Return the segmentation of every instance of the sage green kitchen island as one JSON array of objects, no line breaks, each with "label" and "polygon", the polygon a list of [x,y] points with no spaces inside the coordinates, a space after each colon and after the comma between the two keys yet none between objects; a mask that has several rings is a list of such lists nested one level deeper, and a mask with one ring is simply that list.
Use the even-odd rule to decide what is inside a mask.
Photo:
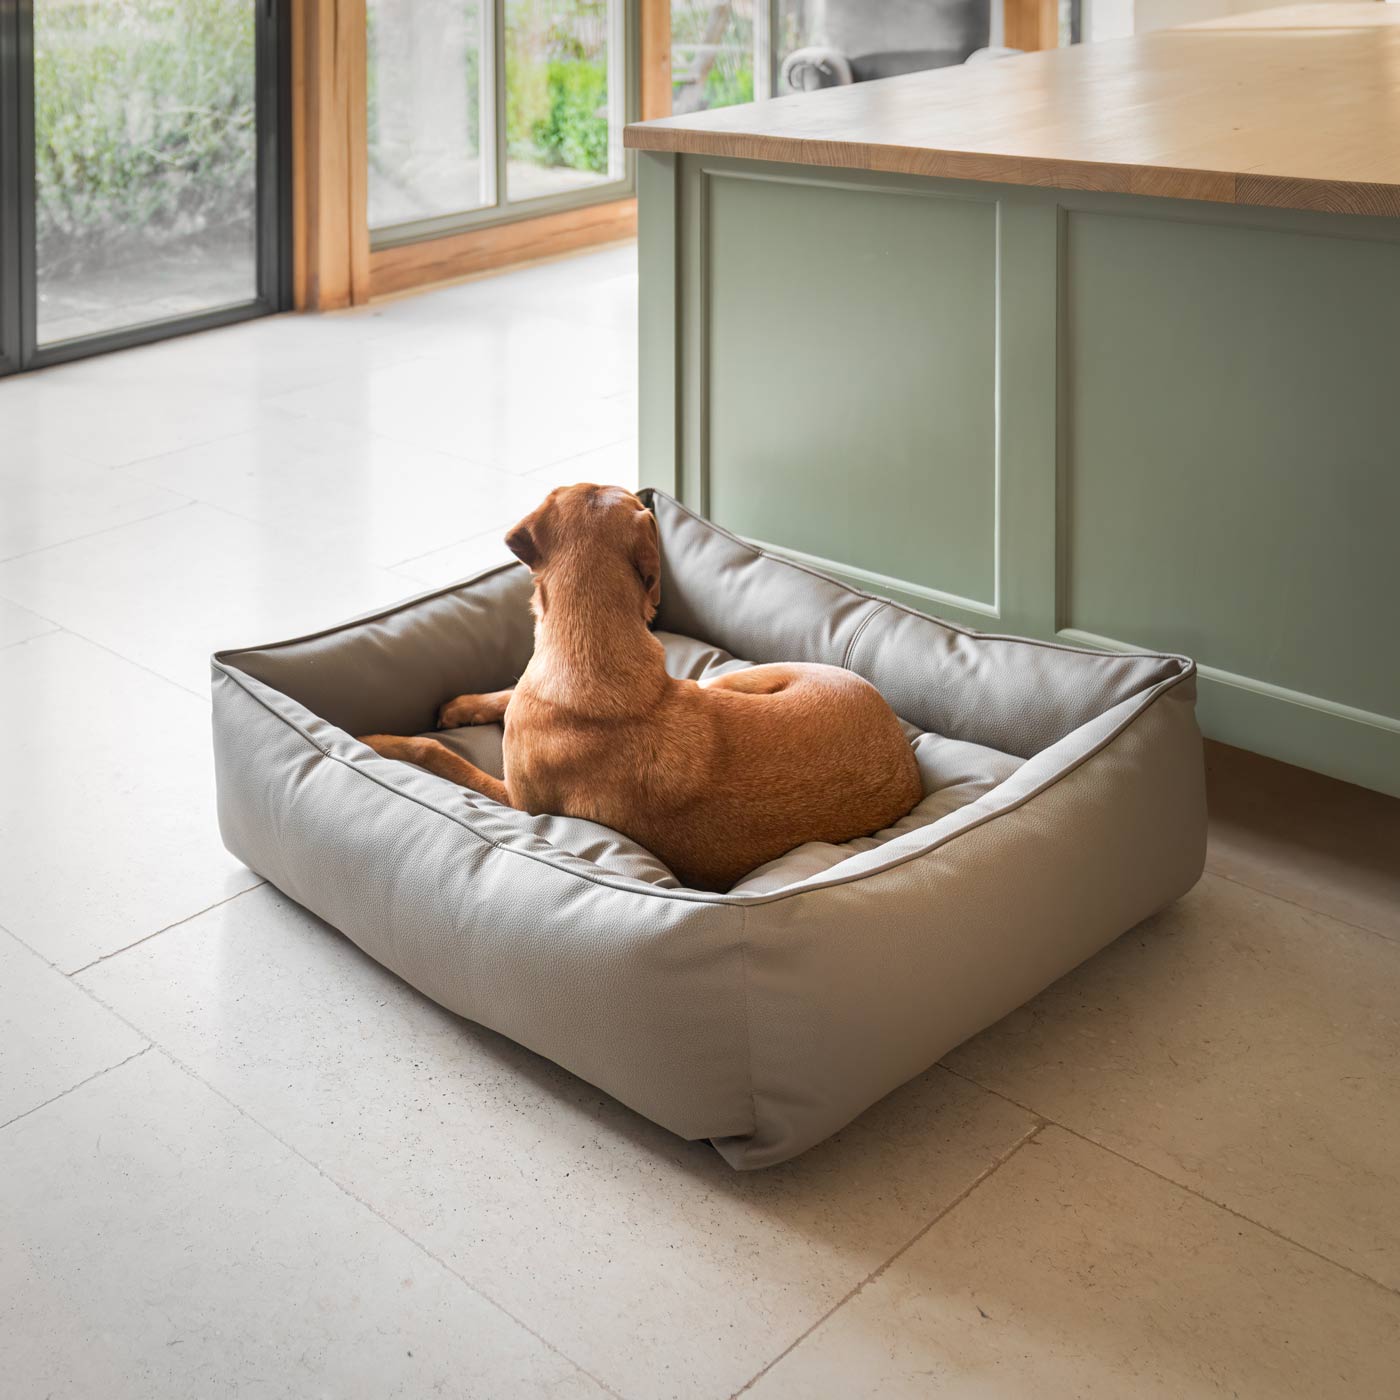
[{"label": "sage green kitchen island", "polygon": [[1201,663],[1200,718],[1206,735],[1400,796],[1400,6],[1361,4],[1279,10],[1131,39],[913,75],[629,127],[626,142],[639,152],[642,476],[742,536],[959,625],[1089,646],[1184,651]]}]

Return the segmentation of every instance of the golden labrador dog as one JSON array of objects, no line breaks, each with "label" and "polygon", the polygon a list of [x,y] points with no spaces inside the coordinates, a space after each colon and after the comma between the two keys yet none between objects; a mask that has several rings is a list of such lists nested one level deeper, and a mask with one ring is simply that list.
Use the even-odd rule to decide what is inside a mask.
[{"label": "golden labrador dog", "polygon": [[371,735],[361,740],[385,758],[405,760],[519,810],[588,819],[615,829],[651,850],[689,887],[723,891],[748,872],[807,841],[839,843],[888,827],[908,812],[923,795],[914,753],[892,711],[874,686],[848,670],[817,664],[768,664],[698,682],[669,676],[662,645],[648,628],[661,598],[657,521],[636,496],[620,487],[582,484],[558,489],[506,536],[506,545],[534,574],[535,651],[514,690],[458,696],[441,706],[439,729],[504,721],[504,781],[497,780],[432,738]]}]

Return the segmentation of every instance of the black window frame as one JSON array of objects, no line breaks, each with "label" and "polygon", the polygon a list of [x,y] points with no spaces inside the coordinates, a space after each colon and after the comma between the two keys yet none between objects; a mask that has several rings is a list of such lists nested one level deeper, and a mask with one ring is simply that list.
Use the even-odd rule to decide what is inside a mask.
[{"label": "black window frame", "polygon": [[47,366],[242,321],[288,309],[292,303],[290,56],[290,0],[249,0],[255,5],[256,207],[257,286],[253,299],[189,315],[152,321],[40,346],[37,339],[33,91],[33,0],[0,0],[0,375]]}]

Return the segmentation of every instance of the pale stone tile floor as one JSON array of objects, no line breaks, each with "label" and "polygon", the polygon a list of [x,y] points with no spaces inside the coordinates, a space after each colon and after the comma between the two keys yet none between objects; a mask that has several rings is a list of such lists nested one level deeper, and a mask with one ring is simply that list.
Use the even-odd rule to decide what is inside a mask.
[{"label": "pale stone tile floor", "polygon": [[430,1004],[222,852],[213,823],[206,653],[334,621],[502,558],[502,531],[558,481],[636,479],[635,254],[621,247],[332,317],[276,318],[0,383],[0,1364],[6,1397],[447,1396],[795,1397],[1394,1396],[1400,1387],[1400,803],[1212,745],[1210,871],[1194,891],[793,1164],[739,1177],[705,1145],[682,1143],[541,1059]]}]

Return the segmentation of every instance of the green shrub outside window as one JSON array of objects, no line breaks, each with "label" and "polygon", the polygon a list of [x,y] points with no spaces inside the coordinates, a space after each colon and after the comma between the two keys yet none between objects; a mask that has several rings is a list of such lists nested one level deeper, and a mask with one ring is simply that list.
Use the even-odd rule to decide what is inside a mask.
[{"label": "green shrub outside window", "polygon": [[47,260],[82,264],[99,254],[108,260],[124,239],[138,240],[147,248],[216,229],[246,238],[252,217],[248,193],[256,166],[254,69],[255,7],[246,0],[90,0],[86,3],[35,6],[34,102],[36,215]]}]

